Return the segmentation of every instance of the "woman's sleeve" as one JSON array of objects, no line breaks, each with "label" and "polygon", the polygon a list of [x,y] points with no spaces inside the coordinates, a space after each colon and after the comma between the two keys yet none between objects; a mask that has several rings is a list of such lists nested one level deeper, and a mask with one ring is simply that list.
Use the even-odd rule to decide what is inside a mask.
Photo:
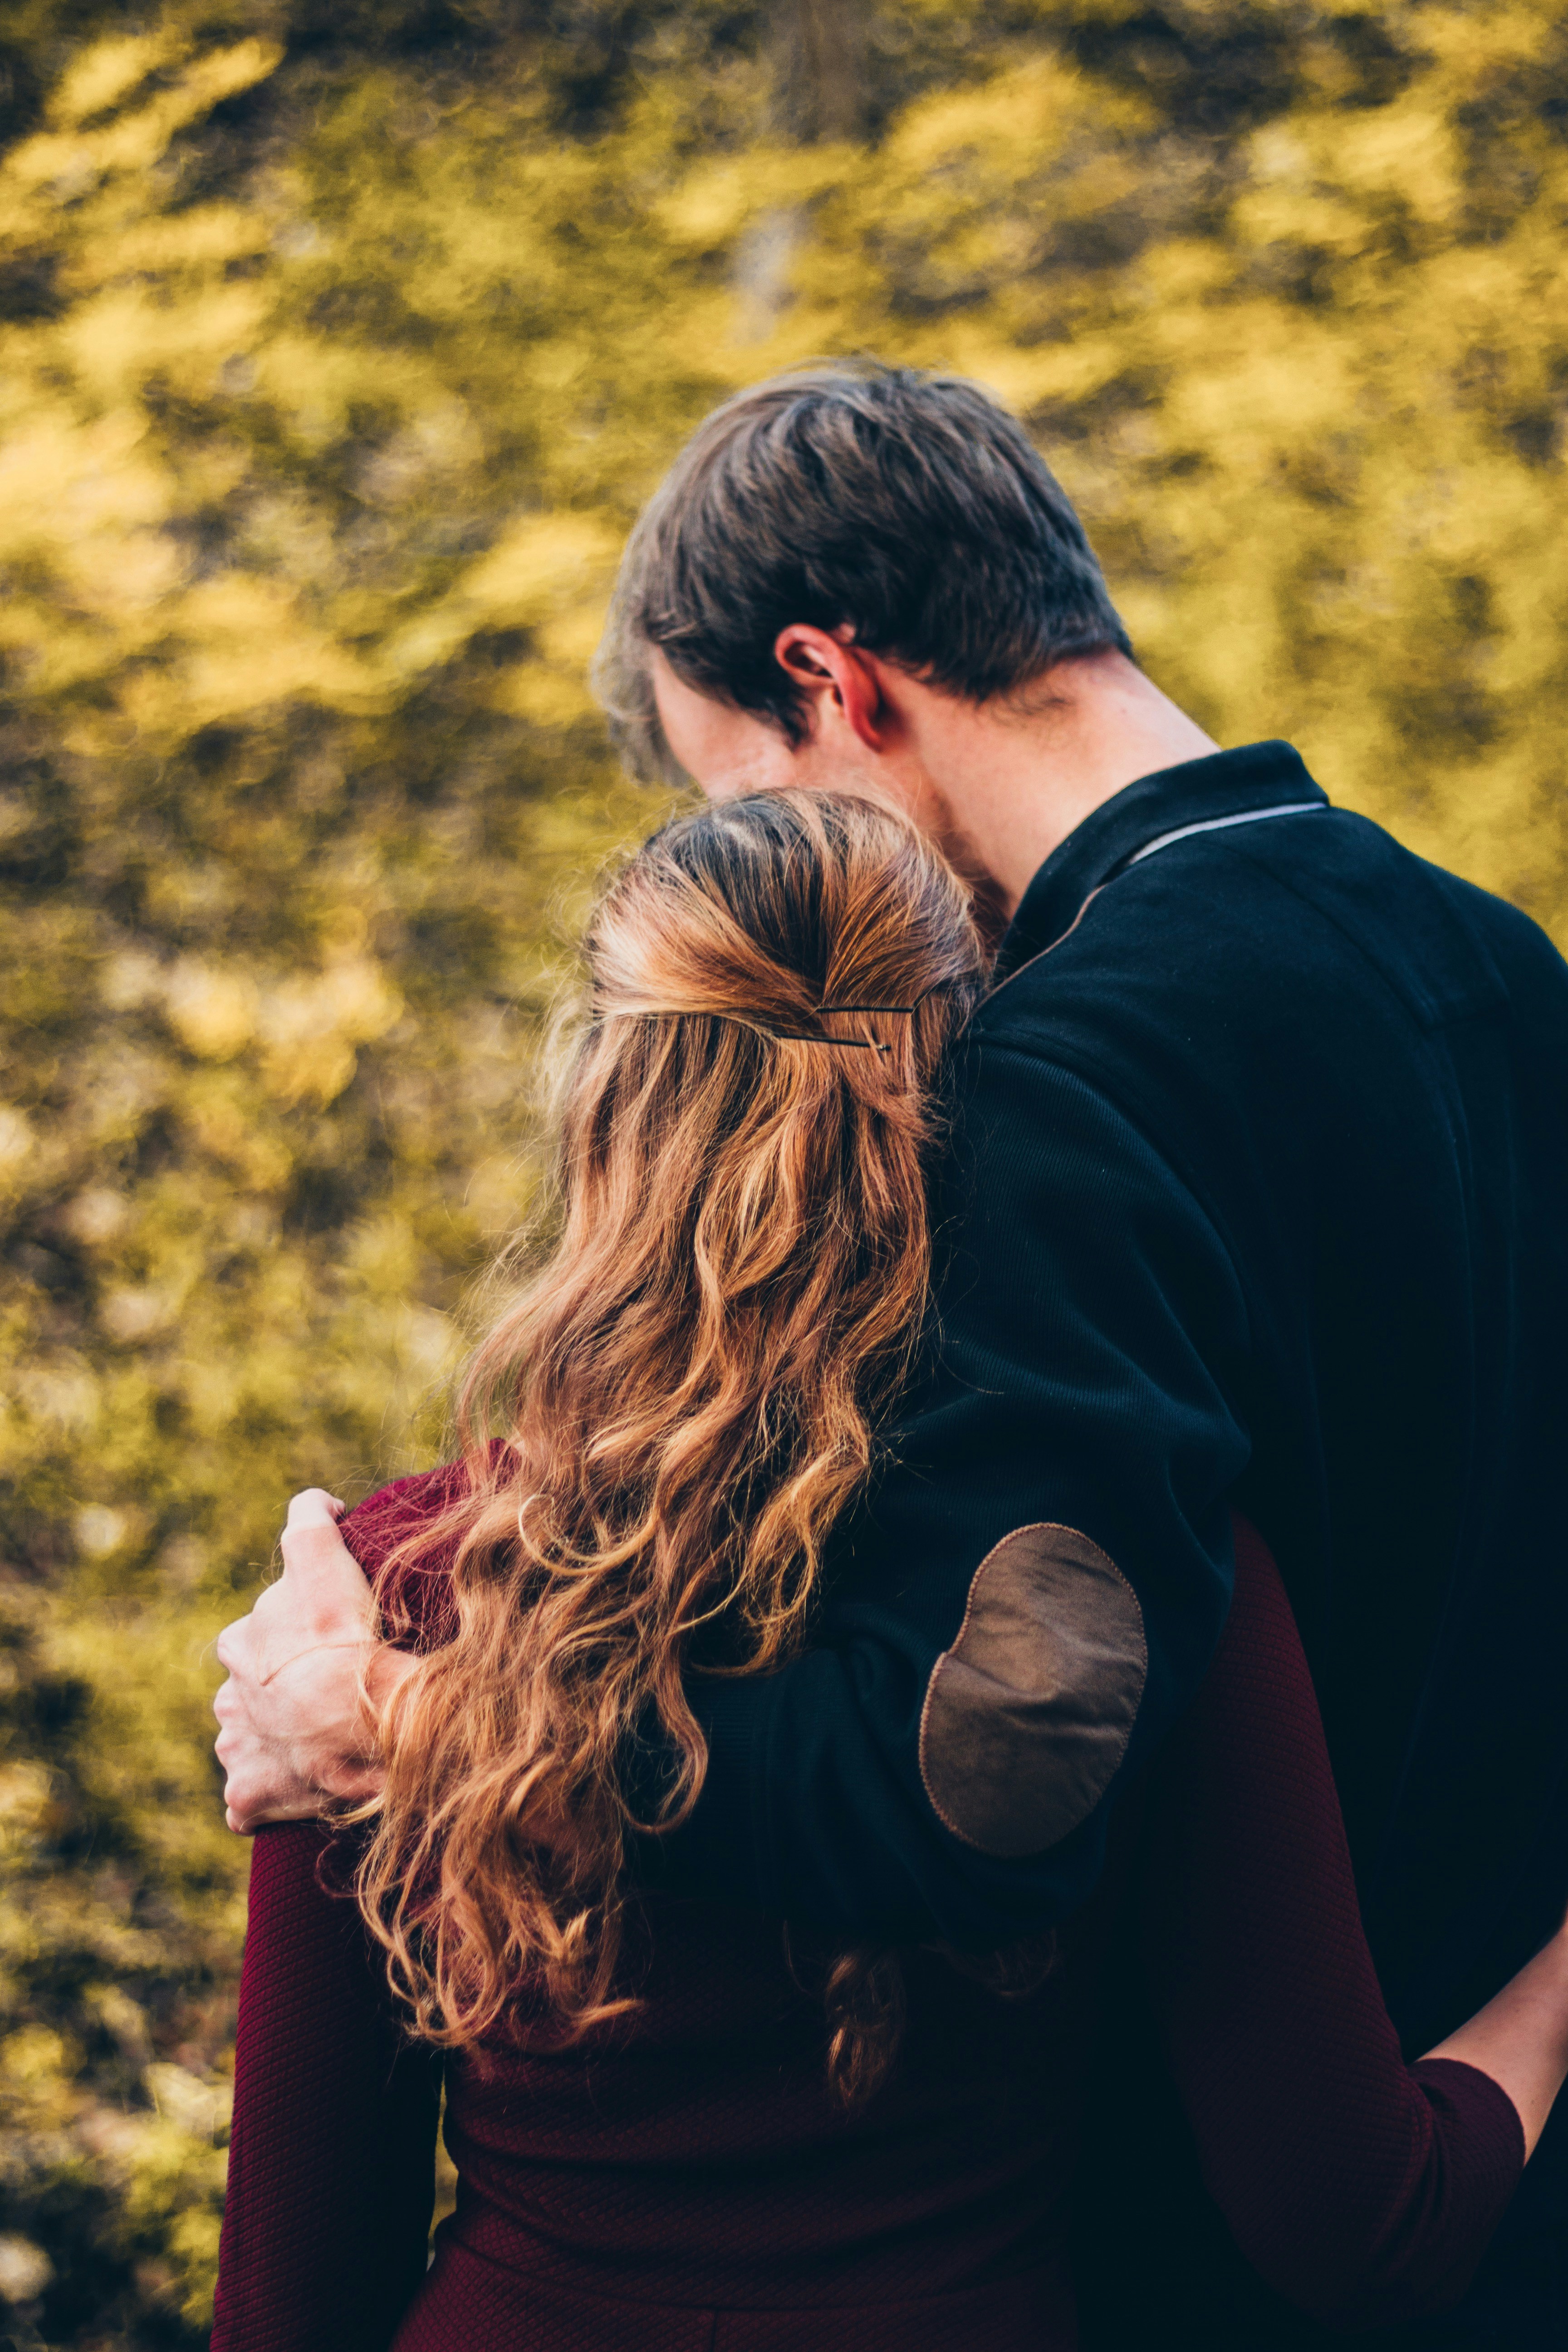
[{"label": "woman's sleeve", "polygon": [[315,1823],[265,1828],[255,1837],[237,2031],[235,2108],[212,2352],[384,2352],[424,2274],[433,2193],[438,2074],[430,2055],[401,2040],[382,1991],[355,1903],[322,1886],[318,1866],[330,1840]]},{"label": "woman's sleeve", "polygon": [[1523,2130],[1510,2097],[1483,2072],[1450,2060],[1405,2063],[1366,1944],[1319,1710],[1294,1620],[1272,1559],[1254,1530],[1237,1522],[1236,1596],[1226,1633],[1195,1706],[1173,1742],[1152,1812],[1144,1929],[1153,1993],[1206,2182],[1243,2252],[1271,2287],[1321,2320],[1347,2326],[1391,2326],[1447,2307],[1463,2293],[1518,2182],[1524,2161]]}]

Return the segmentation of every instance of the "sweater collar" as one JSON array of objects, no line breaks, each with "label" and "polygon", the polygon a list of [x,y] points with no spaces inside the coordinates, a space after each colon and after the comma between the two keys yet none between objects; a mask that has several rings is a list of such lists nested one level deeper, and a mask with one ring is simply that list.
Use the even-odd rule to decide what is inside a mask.
[{"label": "sweater collar", "polygon": [[1089,814],[1054,851],[1031,881],[999,950],[993,979],[999,982],[1050,947],[1071,928],[1089,896],[1163,836],[1194,826],[1277,807],[1328,805],[1327,796],[1311,778],[1299,754],[1286,741],[1270,740],[1181,763],[1134,781]]}]

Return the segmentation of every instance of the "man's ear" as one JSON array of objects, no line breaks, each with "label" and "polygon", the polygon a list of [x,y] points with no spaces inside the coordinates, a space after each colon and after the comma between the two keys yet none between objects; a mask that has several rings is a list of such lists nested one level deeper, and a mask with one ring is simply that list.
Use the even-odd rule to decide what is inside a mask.
[{"label": "man's ear", "polygon": [[792,624],[778,634],[773,656],[795,685],[811,698],[819,733],[829,713],[842,720],[860,742],[875,752],[885,749],[884,702],[874,660],[851,644],[810,625]]}]

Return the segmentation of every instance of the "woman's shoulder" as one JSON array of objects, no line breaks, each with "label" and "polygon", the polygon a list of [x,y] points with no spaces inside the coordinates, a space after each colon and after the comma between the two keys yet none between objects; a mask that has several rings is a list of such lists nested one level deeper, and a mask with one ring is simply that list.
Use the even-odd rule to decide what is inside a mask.
[{"label": "woman's shoulder", "polygon": [[[444,1540],[440,1523],[468,1490],[468,1481],[465,1465],[457,1461],[399,1479],[369,1495],[344,1516],[339,1528],[351,1552],[374,1585],[388,1634],[400,1644],[409,1641],[421,1649],[437,1644],[451,1633],[451,1539]],[[428,1528],[432,1539],[422,1547],[418,1538]]]},{"label": "woman's shoulder", "polygon": [[361,1566],[373,1575],[394,1549],[442,1514],[465,1493],[468,1482],[463,1463],[447,1463],[391,1482],[355,1504],[340,1523],[340,1530]]}]

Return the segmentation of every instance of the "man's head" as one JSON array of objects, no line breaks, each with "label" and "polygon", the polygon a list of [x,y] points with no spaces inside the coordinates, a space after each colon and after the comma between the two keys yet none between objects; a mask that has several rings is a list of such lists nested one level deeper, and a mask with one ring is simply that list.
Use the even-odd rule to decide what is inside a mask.
[{"label": "man's head", "polygon": [[956,378],[869,365],[811,369],[752,387],[724,404],[699,426],[638,523],[623,562],[598,680],[632,764],[646,774],[683,768],[710,790],[811,782],[815,751],[832,767],[819,781],[845,781],[845,752],[877,752],[878,680],[891,671],[970,706],[1007,701],[1062,660],[1131,648],[1073,508],[1017,423],[975,385]]}]

